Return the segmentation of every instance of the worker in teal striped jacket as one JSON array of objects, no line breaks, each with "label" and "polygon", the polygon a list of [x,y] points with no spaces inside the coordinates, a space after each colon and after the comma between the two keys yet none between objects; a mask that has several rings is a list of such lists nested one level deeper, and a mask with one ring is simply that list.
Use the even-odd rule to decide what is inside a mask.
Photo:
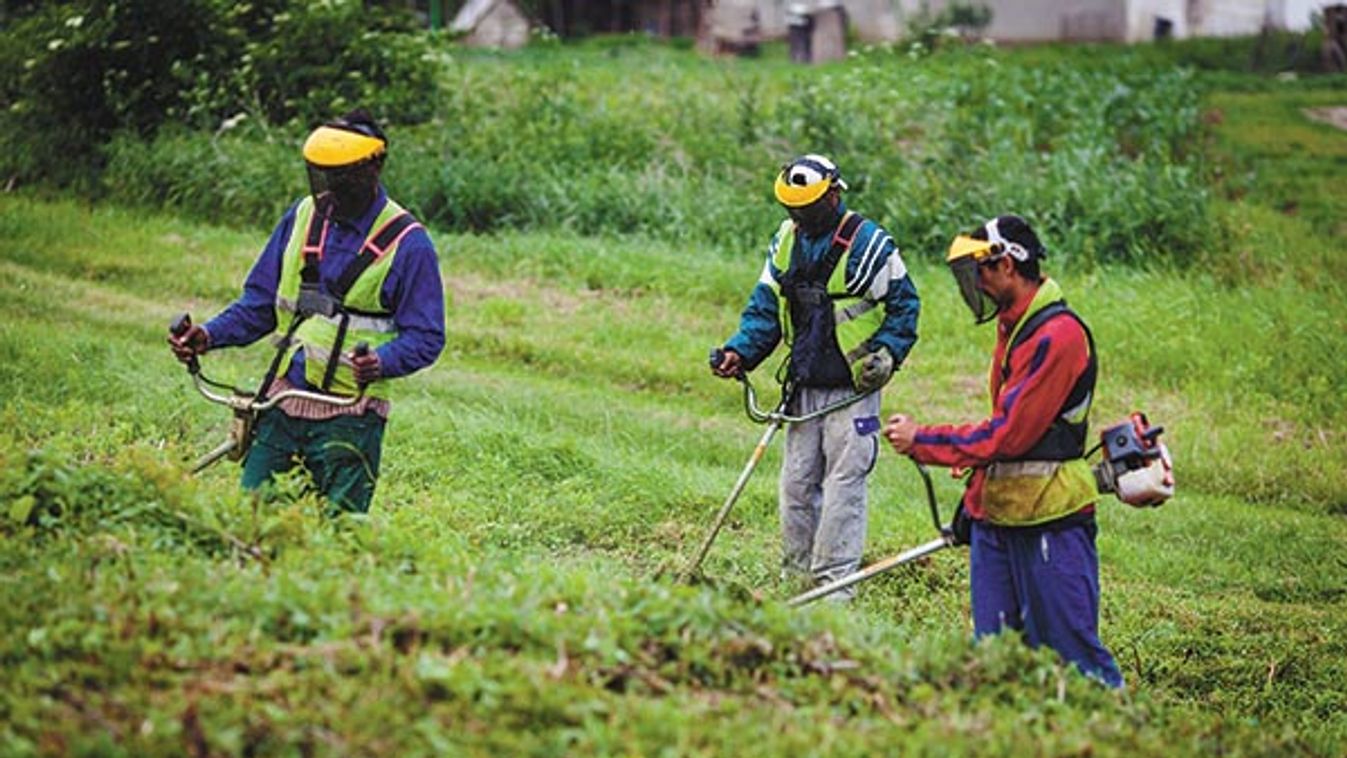
[{"label": "worker in teal striped jacket", "polygon": [[[726,342],[720,361],[711,368],[720,377],[732,377],[756,367],[784,341],[789,351],[786,381],[791,392],[788,413],[802,416],[859,393],[866,397],[842,410],[789,426],[779,488],[779,505],[783,539],[783,574],[802,574],[821,584],[844,576],[859,568],[866,533],[867,479],[878,453],[880,391],[907,356],[917,338],[919,299],[892,236],[876,223],[848,210],[840,196],[847,186],[833,161],[810,153],[787,163],[775,180],[775,197],[788,213],[772,239],[760,277],[743,312],[738,332]],[[845,600],[850,592],[838,592],[832,599]]]}]

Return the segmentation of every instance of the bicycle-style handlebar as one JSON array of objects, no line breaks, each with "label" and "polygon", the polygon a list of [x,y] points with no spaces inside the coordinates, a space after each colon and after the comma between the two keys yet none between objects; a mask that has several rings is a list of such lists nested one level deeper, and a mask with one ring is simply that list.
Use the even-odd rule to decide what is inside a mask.
[{"label": "bicycle-style handlebar", "polygon": [[[749,418],[756,423],[798,423],[821,417],[854,404],[878,391],[878,389],[856,394],[803,415],[788,415],[786,410],[793,395],[793,384],[788,381],[783,387],[781,399],[774,410],[766,411],[758,406],[756,390],[746,373],[741,367],[732,377],[744,385],[744,403],[745,411]],[[709,363],[713,369],[718,369],[724,358],[725,352],[722,348],[713,348],[709,355]]]},{"label": "bicycle-style handlebar", "polygon": [[[352,406],[363,398],[365,386],[360,385],[358,394],[351,396],[342,396],[297,389],[285,390],[269,397],[259,399],[258,393],[249,391],[211,379],[202,372],[197,356],[192,356],[186,367],[193,378],[194,385],[201,395],[212,402],[223,405],[237,411],[258,412],[270,409],[285,399],[298,398],[324,403],[336,407]],[[192,325],[190,314],[182,313],[171,322],[169,330],[176,337],[182,336]],[[358,357],[368,354],[370,349],[368,343],[361,341],[353,351]],[[224,391],[229,394],[212,391],[211,387]]]}]

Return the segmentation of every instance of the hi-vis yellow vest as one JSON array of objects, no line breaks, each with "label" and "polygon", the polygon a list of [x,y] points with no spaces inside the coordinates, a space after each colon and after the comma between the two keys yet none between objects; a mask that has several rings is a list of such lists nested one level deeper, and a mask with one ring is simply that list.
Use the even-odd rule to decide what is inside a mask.
[{"label": "hi-vis yellow vest", "polygon": [[[322,387],[335,351],[337,364],[326,391],[340,395],[354,395],[358,390],[348,354],[362,340],[374,349],[395,339],[397,334],[392,314],[381,304],[380,293],[406,232],[418,226],[400,219],[407,211],[390,199],[376,218],[362,248],[361,255],[373,255],[374,259],[348,288],[340,312],[332,316],[310,314],[296,330],[286,366],[297,350],[304,349],[305,380],[314,387]],[[306,247],[321,253],[326,236],[325,220],[315,217],[312,197],[306,197],[297,205],[294,223],[284,250],[275,307],[278,334],[284,334],[296,319]],[[389,397],[389,380],[378,380],[366,386],[365,395],[385,399]],[[397,234],[390,240],[382,240],[380,235],[395,230]],[[345,333],[341,334],[344,319]]]},{"label": "hi-vis yellow vest", "polygon": [[[862,296],[853,295],[845,288],[846,272],[852,252],[851,242],[860,228],[859,224],[852,233],[852,240],[846,240],[847,247],[834,267],[827,284],[827,291],[834,304],[835,332],[839,348],[849,363],[865,352],[865,342],[882,327],[885,314],[881,303]],[[772,260],[773,268],[783,273],[789,270],[795,241],[795,223],[788,219],[783,221],[778,231],[778,245]],[[785,344],[789,345],[792,341],[789,307],[779,282],[774,277],[763,277],[778,298],[778,317]],[[839,224],[839,229],[844,226],[853,212],[848,211]]]},{"label": "hi-vis yellow vest", "polygon": [[1098,493],[1093,471],[1084,457],[1085,438],[1097,369],[1097,364],[1092,337],[1083,322],[1065,306],[1059,285],[1048,278],[1012,331],[1002,364],[997,369],[1007,374],[1013,349],[1025,342],[1039,326],[1060,313],[1077,321],[1086,333],[1090,356],[1086,371],[1077,381],[1052,425],[1042,438],[1020,459],[994,462],[986,467],[982,498],[987,519],[992,523],[1005,526],[1029,526],[1049,522],[1074,513],[1097,501]]}]

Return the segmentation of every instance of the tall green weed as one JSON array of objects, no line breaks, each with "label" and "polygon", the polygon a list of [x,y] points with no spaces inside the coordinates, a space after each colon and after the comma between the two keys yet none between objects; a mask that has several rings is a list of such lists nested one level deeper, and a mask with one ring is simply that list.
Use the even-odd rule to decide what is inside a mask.
[{"label": "tall green weed", "polygon": [[[638,50],[557,49],[514,58],[457,53],[444,68],[433,120],[418,126],[391,125],[392,147],[385,178],[393,194],[427,220],[451,231],[562,229],[585,234],[638,234],[696,248],[758,250],[780,217],[769,188],[778,166],[793,154],[814,151],[833,155],[851,186],[847,203],[891,228],[903,246],[934,258],[953,234],[986,217],[1013,210],[1034,219],[1060,260],[1087,264],[1110,260],[1187,261],[1212,228],[1199,162],[1198,90],[1190,74],[1124,60],[1114,65],[1078,66],[1068,62],[1027,68],[994,51],[967,50],[912,61],[887,49],[871,50],[838,67],[799,70],[766,63],[721,64]],[[119,195],[213,219],[247,210],[243,223],[254,223],[256,209],[282,206],[282,187],[298,192],[294,173],[282,169],[287,157],[297,165],[302,129],[255,126],[213,135],[177,129],[143,145],[127,137],[114,142],[104,185]]]}]

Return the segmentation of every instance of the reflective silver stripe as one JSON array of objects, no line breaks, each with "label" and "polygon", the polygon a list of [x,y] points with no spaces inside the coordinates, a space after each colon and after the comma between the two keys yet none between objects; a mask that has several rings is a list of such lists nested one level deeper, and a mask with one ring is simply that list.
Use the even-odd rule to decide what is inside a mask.
[{"label": "reflective silver stripe", "polygon": [[1075,406],[1064,411],[1059,417],[1068,423],[1075,424],[1082,422],[1090,406],[1092,399],[1092,393],[1087,393],[1083,400]]},{"label": "reflective silver stripe", "polygon": [[267,338],[271,344],[279,349],[283,346],[298,344],[298,340],[292,337],[287,341],[284,333],[280,331],[275,331]]},{"label": "reflective silver stripe", "polygon": [[[393,317],[378,317],[353,314],[349,314],[348,329],[386,333],[396,332],[396,326]],[[287,298],[277,297],[276,302],[277,309],[284,311],[295,312],[297,307],[294,301]],[[337,328],[340,323],[340,316],[334,317],[329,317],[318,314],[310,315],[310,320],[324,321]]]},{"label": "reflective silver stripe", "polygon": [[837,324],[842,324],[859,317],[876,307],[877,303],[867,299],[863,299],[844,308],[838,309],[835,313],[835,320]]},{"label": "reflective silver stripe", "polygon": [[[325,364],[329,362],[331,351],[321,347],[305,344],[305,352],[307,358],[316,362]],[[347,354],[343,353],[338,356],[338,361],[339,365],[350,366],[354,366]]]},{"label": "reflective silver stripe", "polygon": [[[306,343],[298,339],[292,339],[293,344],[302,344],[308,359],[320,363],[326,363],[331,353],[330,349]],[[275,346],[279,348],[284,340],[284,335],[278,334],[273,334],[270,338],[271,343]],[[353,366],[351,361],[347,355],[343,353],[339,357],[339,365]]]},{"label": "reflective silver stripe", "polygon": [[[393,317],[377,317],[354,314],[349,314],[349,329],[383,333],[393,333],[396,329]],[[336,323],[336,319],[331,320]]]},{"label": "reflective silver stripe", "polygon": [[1064,461],[1041,461],[1027,460],[1025,461],[1012,461],[994,462],[987,467],[987,479],[997,479],[1015,477],[1030,477],[1045,478],[1051,476],[1063,465]]}]

